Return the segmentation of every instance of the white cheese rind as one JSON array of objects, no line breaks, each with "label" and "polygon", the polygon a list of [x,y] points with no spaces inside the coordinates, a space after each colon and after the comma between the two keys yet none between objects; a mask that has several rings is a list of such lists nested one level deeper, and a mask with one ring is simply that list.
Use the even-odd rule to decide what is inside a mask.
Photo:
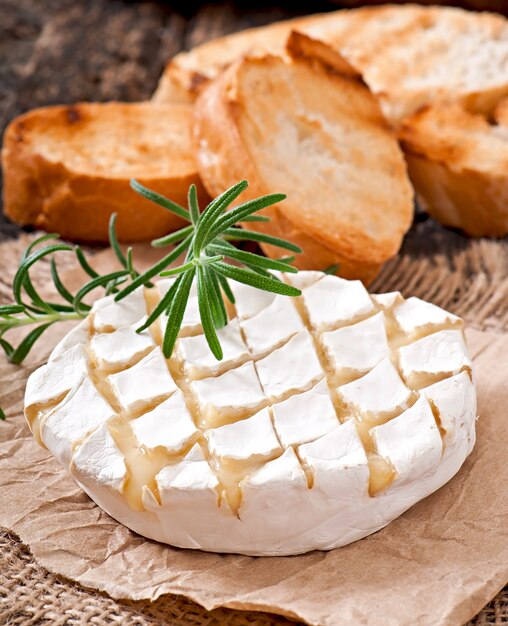
[{"label": "white cheese rind", "polygon": [[185,337],[179,340],[177,346],[178,353],[184,365],[184,372],[192,379],[215,375],[231,367],[243,363],[249,356],[249,351],[243,340],[237,318],[233,319],[223,328],[217,330],[217,335],[223,351],[223,357],[219,362],[211,351],[204,335]]},{"label": "white cheese rind", "polygon": [[370,473],[366,454],[356,428],[355,420],[348,420],[320,438],[310,443],[302,445],[298,448],[298,455],[312,472],[315,488],[323,491],[329,497],[342,502],[344,506],[355,507],[356,499],[367,497]]},{"label": "white cheese rind", "polygon": [[397,474],[396,481],[410,483],[435,470],[441,458],[443,450],[442,440],[430,405],[426,397],[420,397],[413,406],[386,423],[372,428],[370,432],[379,454],[390,462]]},{"label": "white cheese rind", "polygon": [[283,346],[275,350],[271,354],[256,362],[256,369],[263,389],[267,397],[277,399],[292,391],[304,391],[308,389],[317,381],[324,377],[323,371],[315,350],[310,334],[306,330],[297,334]]},{"label": "white cheese rind", "polygon": [[[285,393],[294,394],[277,404],[261,387],[256,369],[265,353],[256,354],[238,369],[233,359],[233,371],[191,383],[188,401],[200,429],[195,424],[159,350],[160,385],[149,362],[137,370],[144,358],[124,372],[123,402],[129,413],[116,416],[106,401],[97,400],[87,370],[100,391],[111,398],[94,358],[89,366],[85,350],[90,350],[87,326],[67,336],[51,359],[51,368],[34,377],[27,395],[27,417],[37,412],[37,425],[49,448],[66,465],[71,454],[70,471],[88,495],[113,517],[143,536],[181,547],[256,555],[283,555],[339,547],[378,530],[450,479],[459,469],[475,442],[476,398],[467,363],[458,374],[443,370],[442,363],[427,374],[415,371],[418,392],[407,388],[397,373],[400,355],[417,336],[441,330],[440,322],[414,323],[415,331],[397,329],[392,311],[404,300],[395,293],[372,297],[372,310],[358,306],[363,297],[336,301],[344,280],[305,273],[281,278],[304,289],[304,297],[296,301],[268,294],[274,320],[277,308],[305,304],[306,292],[325,280],[333,287],[321,289],[323,312],[342,310],[313,332],[318,343],[322,331],[370,323],[384,308],[391,334],[393,364],[386,358],[354,382],[337,388],[337,411],[344,423],[340,424],[328,391],[338,384],[332,373],[311,383],[308,392],[300,390],[310,351],[291,349],[278,354],[270,347],[265,354],[276,356],[265,369],[265,387],[289,388],[281,377],[292,376],[300,382]],[[377,447],[376,458],[387,458],[397,472],[396,480],[370,497],[373,470],[371,451]],[[244,326],[256,307],[272,341],[292,342],[285,327],[276,331],[256,293],[250,292],[244,308],[249,314],[239,322]],[[174,356],[170,365],[180,386],[187,390],[189,372],[181,374]],[[122,312],[104,332],[131,326]],[[150,451],[141,473],[136,473],[136,461],[145,450]],[[111,305],[111,298],[98,302],[91,317]],[[201,332],[198,323],[185,327],[182,336]],[[36,398],[49,398],[50,403],[41,411]],[[127,502],[143,503],[145,510],[132,510]],[[451,319],[454,333],[459,323],[451,317],[441,325],[447,329]],[[273,363],[284,364],[281,375]],[[348,317],[341,314],[349,306]],[[362,441],[369,451],[369,462]],[[442,443],[437,424],[442,428]]]},{"label": "white cheese rind", "polygon": [[390,309],[396,304],[403,301],[403,297],[399,291],[398,291],[381,294],[371,294],[371,298],[378,307],[384,310]]},{"label": "white cheese rind", "polygon": [[277,295],[267,307],[252,317],[240,323],[250,352],[255,356],[264,355],[283,344],[287,340],[299,332],[305,330],[304,324],[295,307],[291,297]]},{"label": "white cheese rind", "polygon": [[407,407],[411,397],[411,392],[404,384],[395,368],[389,360],[385,359],[367,374],[356,380],[341,386],[337,390],[340,397],[346,405],[363,414],[378,416],[390,415]]},{"label": "white cheese rind", "polygon": [[131,421],[132,429],[140,445],[150,450],[159,447],[164,447],[171,453],[177,453],[198,437],[199,432],[187,407],[182,391],[178,389],[175,393],[152,410]]},{"label": "white cheese rind", "polygon": [[63,337],[58,343],[52,351],[48,359],[48,363],[49,363],[59,358],[68,350],[80,344],[86,344],[89,338],[90,332],[90,322],[89,318],[85,318]]},{"label": "white cheese rind", "polygon": [[204,424],[212,427],[228,421],[229,416],[235,416],[239,413],[255,409],[265,401],[265,395],[262,389],[253,363],[249,361],[240,367],[225,373],[217,377],[208,378],[192,382],[190,388],[198,405],[201,418]]},{"label": "white cheese rind", "polygon": [[144,330],[141,334],[136,332],[136,327],[131,326],[127,326],[109,333],[95,334],[90,341],[90,349],[97,361],[99,368],[106,370],[116,369],[122,367],[127,367],[153,349],[155,344],[149,332]]},{"label": "white cheese rind", "polygon": [[77,449],[72,459],[72,467],[82,478],[86,478],[119,492],[122,492],[127,475],[127,469],[122,455],[109,431],[107,423],[104,423],[94,431]]},{"label": "white cheese rind", "polygon": [[256,315],[262,311],[271,304],[277,295],[273,293],[265,291],[261,291],[248,285],[234,281],[230,281],[230,287],[233,293],[235,300],[235,307],[237,315],[240,320],[247,319]]},{"label": "white cheese rind", "polygon": [[422,300],[416,297],[411,297],[403,301],[393,308],[393,315],[396,322],[401,331],[411,337],[427,329],[456,325],[461,322],[460,318],[431,303]]},{"label": "white cheese rind", "polygon": [[382,311],[363,321],[336,330],[322,333],[321,340],[330,365],[336,373],[345,372],[365,373],[390,356],[390,352],[385,325],[385,317]]},{"label": "white cheese rind", "polygon": [[118,373],[110,375],[108,378],[117,399],[126,411],[136,411],[151,403],[168,397],[176,391],[177,387],[169,372],[167,364],[160,348],[156,348],[135,365]]},{"label": "white cheese rind", "polygon": [[322,279],[303,290],[303,301],[312,327],[318,331],[329,330],[354,321],[375,311],[375,307],[366,289],[360,281],[348,281],[335,276],[326,275]]},{"label": "white cheese rind", "polygon": [[144,287],[140,287],[118,302],[115,302],[115,295],[107,296],[95,302],[92,308],[92,321],[94,330],[101,332],[109,331],[138,323],[147,314],[144,293]]},{"label": "white cheese rind", "polygon": [[208,430],[205,435],[211,454],[220,459],[226,459],[240,461],[252,460],[253,457],[271,457],[283,453],[271,421],[269,410],[266,407],[249,418],[230,424]]},{"label": "white cheese rind", "polygon": [[445,432],[445,445],[452,445],[458,440],[466,440],[470,442],[471,449],[474,444],[474,428],[476,416],[476,391],[470,377],[466,371],[422,389],[421,393],[434,405],[438,412],[440,423]]},{"label": "white cheese rind", "polygon": [[89,378],[85,377],[79,386],[70,392],[63,401],[48,413],[42,424],[41,431],[41,439],[56,458],[64,467],[68,467],[72,454],[73,444],[79,441],[92,431],[115,415],[114,410],[102,396]]},{"label": "white cheese rind", "polygon": [[58,399],[80,384],[87,374],[88,368],[88,356],[82,344],[77,344],[56,358],[34,371],[28,379],[25,392],[25,414],[33,407],[46,404],[53,400]]},{"label": "white cheese rind", "polygon": [[286,447],[305,443],[319,438],[335,428],[338,424],[338,419],[328,391],[327,382],[323,380],[306,392],[292,396],[284,401],[276,403],[272,406],[274,425],[281,443]]},{"label": "white cheese rind", "polygon": [[465,369],[470,370],[472,366],[462,332],[458,330],[442,330],[400,348],[399,353],[399,363],[403,377],[410,386],[417,389],[427,385],[433,382],[432,377],[441,377],[457,374]]}]

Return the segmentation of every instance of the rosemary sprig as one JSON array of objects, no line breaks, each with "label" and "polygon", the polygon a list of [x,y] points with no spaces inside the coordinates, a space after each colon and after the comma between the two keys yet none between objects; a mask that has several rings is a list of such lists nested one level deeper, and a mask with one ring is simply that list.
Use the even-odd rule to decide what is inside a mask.
[{"label": "rosemary sprig", "polygon": [[[286,240],[239,227],[237,222],[252,222],[269,221],[266,217],[256,213],[285,199],[284,194],[272,194],[242,203],[231,209],[229,207],[249,185],[246,181],[239,182],[213,200],[200,213],[195,185],[190,185],[187,209],[133,180],[131,186],[138,194],[187,221],[189,225],[151,242],[152,247],[163,248],[172,245],[173,249],[146,271],[140,274],[134,267],[132,247],[124,253],[118,241],[116,231],[116,214],[112,215],[109,227],[109,243],[120,265],[120,269],[101,275],[90,266],[81,248],[61,241],[56,234],[47,234],[33,241],[24,252],[13,282],[13,304],[0,305],[0,346],[12,363],[20,364],[46,329],[56,322],[81,319],[87,315],[91,307],[84,299],[99,287],[107,294],[115,294],[115,300],[120,301],[139,286],[151,286],[151,280],[157,275],[174,277],[174,283],[138,332],[145,329],[164,313],[168,316],[162,345],[165,356],[170,357],[180,330],[193,281],[197,284],[198,305],[204,334],[212,352],[219,361],[222,357],[222,350],[216,330],[228,324],[227,312],[224,302],[224,296],[234,304],[234,297],[228,281],[233,280],[264,290],[288,296],[299,296],[300,291],[278,279],[271,271],[298,272],[291,264],[293,256],[275,260],[237,248],[230,242],[246,240],[270,244],[294,253],[302,252],[299,247]],[[64,252],[73,253],[89,279],[74,295],[64,284],[58,271],[55,255]],[[48,301],[38,293],[30,278],[30,271],[33,265],[49,260],[52,282],[62,302]],[[16,347],[5,338],[6,332],[26,326],[32,328]],[[184,261],[179,267],[167,268],[184,254]],[[0,420],[5,418],[0,408]]]}]

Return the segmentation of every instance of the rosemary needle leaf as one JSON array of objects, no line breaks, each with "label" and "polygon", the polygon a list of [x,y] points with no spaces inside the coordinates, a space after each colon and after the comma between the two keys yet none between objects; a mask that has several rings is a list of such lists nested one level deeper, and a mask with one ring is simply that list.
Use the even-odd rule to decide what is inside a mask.
[{"label": "rosemary needle leaf", "polygon": [[204,335],[211,350],[216,359],[220,361],[223,357],[223,352],[217,335],[212,317],[212,304],[209,297],[209,288],[206,280],[205,271],[202,266],[197,266],[197,282],[198,304]]},{"label": "rosemary needle leaf", "polygon": [[228,299],[232,304],[235,304],[236,300],[227,280],[223,275],[211,272],[211,274],[217,278],[224,293]]},{"label": "rosemary needle leaf", "polygon": [[264,216],[256,215],[252,215],[247,217],[242,221],[247,222],[269,222],[271,218]]},{"label": "rosemary needle leaf", "polygon": [[99,275],[89,264],[82,250],[79,246],[75,246],[74,250],[81,268],[92,278],[97,278]]},{"label": "rosemary needle leaf", "polygon": [[52,279],[57,290],[63,299],[72,304],[74,299],[71,293],[67,289],[62,282],[59,276],[57,269],[56,263],[54,258],[52,258],[50,263]]},{"label": "rosemary needle leaf", "polygon": [[208,296],[211,307],[213,321],[215,328],[223,328],[228,322],[228,317],[218,278],[219,275],[211,271],[209,267],[204,267],[204,274],[205,282],[209,285]]},{"label": "rosemary needle leaf", "polygon": [[128,274],[127,270],[121,270],[94,278],[81,288],[74,297],[73,304],[75,311],[82,316],[89,308],[89,306],[82,302],[83,298],[95,289],[106,285],[111,281],[125,276]]},{"label": "rosemary needle leaf", "polygon": [[131,188],[146,199],[173,213],[185,220],[190,221],[190,215],[188,210],[162,195],[155,192],[147,188],[137,181],[131,178],[130,184]]},{"label": "rosemary needle leaf", "polygon": [[160,273],[160,277],[167,277],[177,275],[185,272],[195,267],[195,264],[192,260],[178,267],[167,270]]},{"label": "rosemary needle leaf", "polygon": [[197,194],[197,189],[195,183],[189,186],[188,199],[189,211],[192,222],[194,226],[198,223],[200,215]]},{"label": "rosemary needle leaf", "polygon": [[238,282],[263,290],[289,296],[297,296],[301,295],[301,290],[274,279],[263,276],[252,271],[230,265],[222,262],[218,262],[212,266],[213,270],[221,274]]},{"label": "rosemary needle leaf", "polygon": [[127,260],[123,253],[121,249],[117,238],[116,229],[117,213],[112,213],[110,218],[108,230],[109,243],[121,265],[127,269]]},{"label": "rosemary needle leaf", "polygon": [[195,234],[193,247],[195,256],[199,256],[201,249],[207,244],[204,244],[205,240],[210,242],[209,233],[211,229],[213,229],[217,219],[224,210],[246,189],[248,185],[247,181],[241,181],[228,189],[220,195],[207,206],[201,215]]},{"label": "rosemary needle leaf", "polygon": [[223,242],[216,242],[210,248],[214,251],[246,264],[268,270],[275,270],[293,273],[297,273],[298,272],[297,268],[288,265],[287,262],[268,258],[242,250],[236,248],[230,244],[225,245]]},{"label": "rosemary needle leaf", "polygon": [[173,299],[179,284],[178,278],[170,287],[164,296],[162,297],[157,305],[142,326],[135,330],[138,334],[142,332],[152,325],[155,321],[163,312],[167,310]]},{"label": "rosemary needle leaf", "polygon": [[5,421],[6,419],[6,415],[2,408],[0,406],[0,421]]},{"label": "rosemary needle leaf", "polygon": [[169,358],[173,352],[174,346],[182,324],[183,318],[189,297],[190,290],[196,269],[195,266],[187,272],[181,275],[177,280],[178,284],[175,290],[175,294],[168,311],[168,322],[165,330],[163,342],[163,352],[165,357]]},{"label": "rosemary needle leaf", "polygon": [[10,358],[14,351],[14,347],[6,340],[2,338],[0,338],[0,345],[3,349],[7,357]]},{"label": "rosemary needle leaf", "polygon": [[171,251],[171,252],[145,272],[132,281],[132,282],[115,296],[115,301],[119,301],[131,293],[140,286],[145,284],[152,278],[162,271],[179,257],[187,248],[191,242],[192,236],[190,235]]},{"label": "rosemary needle leaf", "polygon": [[340,264],[337,263],[329,266],[322,271],[326,274],[335,275],[337,272],[340,268]]},{"label": "rosemary needle leaf", "polygon": [[13,364],[20,364],[28,354],[35,343],[45,330],[55,322],[50,322],[35,328],[29,333],[12,353],[8,357]]},{"label": "rosemary needle leaf", "polygon": [[13,292],[15,300],[18,304],[23,304],[21,297],[22,288],[31,266],[33,265],[39,260],[48,255],[58,251],[72,251],[72,247],[64,243],[60,244],[54,244],[41,249],[27,257],[20,266],[14,278],[13,285]]},{"label": "rosemary needle leaf", "polygon": [[291,251],[297,253],[301,253],[302,249],[293,243],[277,237],[245,229],[235,228],[231,227],[224,231],[224,239],[233,241],[236,240],[249,240],[268,244]]},{"label": "rosemary needle leaf", "polygon": [[15,304],[16,305],[0,305],[0,317],[9,316],[15,314],[24,312],[25,309],[23,305],[19,305]]},{"label": "rosemary needle leaf", "polygon": [[37,238],[28,245],[24,251],[21,257],[20,264],[28,258],[34,248],[39,244],[45,241],[52,240],[58,240],[60,236],[56,233],[48,233]]},{"label": "rosemary needle leaf", "polygon": [[156,239],[151,242],[151,247],[164,247],[171,244],[178,242],[187,237],[188,235],[193,233],[194,229],[194,225],[189,225],[166,236]]},{"label": "rosemary needle leaf", "polygon": [[244,203],[236,207],[217,219],[205,240],[204,246],[211,241],[217,236],[228,228],[234,226],[235,224],[244,220],[244,218],[258,211],[278,203],[285,199],[287,195],[281,194],[270,194]]}]

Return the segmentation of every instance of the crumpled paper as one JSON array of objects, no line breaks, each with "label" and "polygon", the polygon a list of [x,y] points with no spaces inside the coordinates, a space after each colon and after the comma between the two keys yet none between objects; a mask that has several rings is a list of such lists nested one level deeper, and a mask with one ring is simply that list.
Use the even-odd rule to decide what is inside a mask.
[{"label": "crumpled paper", "polygon": [[[508,387],[505,378],[508,335],[470,330],[467,337],[474,360],[479,399],[476,447],[456,478],[381,531],[351,545],[329,552],[316,552],[294,557],[261,558],[212,554],[173,548],[139,537],[100,511],[50,455],[36,444],[22,418],[22,397],[28,373],[45,360],[55,342],[69,327],[48,330],[22,369],[0,360],[0,403],[10,416],[7,422],[0,424],[0,525],[16,532],[44,567],[88,587],[106,592],[115,598],[154,599],[165,593],[182,594],[209,609],[221,606],[273,612],[314,624],[349,626],[356,623],[368,626],[459,626],[477,613],[508,581],[508,418]],[[97,256],[102,269],[114,265],[110,253]],[[67,282],[82,280],[76,272],[67,275]],[[2,250],[0,262],[5,268],[8,257]]]}]

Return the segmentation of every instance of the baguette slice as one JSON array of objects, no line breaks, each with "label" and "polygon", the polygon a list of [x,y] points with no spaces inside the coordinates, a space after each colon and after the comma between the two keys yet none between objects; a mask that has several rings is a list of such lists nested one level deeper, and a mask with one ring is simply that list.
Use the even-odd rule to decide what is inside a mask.
[{"label": "baguette slice", "polygon": [[386,5],[314,15],[241,32],[209,42],[190,51],[176,55],[167,66],[154,97],[158,101],[172,101],[185,97],[192,100],[207,82],[242,55],[258,53],[281,53],[290,30],[298,30],[327,43],[342,54],[358,69],[373,92],[379,97],[386,117],[396,126],[406,117],[425,105],[437,102],[462,102],[469,110],[490,113],[498,100],[508,94],[508,21],[500,15],[470,12],[450,7],[425,7],[417,5]]},{"label": "baguette slice", "polygon": [[407,120],[401,128],[400,139],[406,154],[410,175],[416,189],[420,205],[436,219],[446,225],[459,228],[473,236],[503,236],[508,234],[508,100],[504,100],[497,108],[490,123],[483,115],[469,113],[458,104],[426,109]]},{"label": "baguette slice", "polygon": [[2,154],[4,177],[4,212],[15,223],[33,225],[43,229],[58,232],[64,238],[88,241],[106,241],[108,237],[108,224],[111,213],[118,212],[117,228],[120,241],[140,241],[162,235],[179,226],[182,220],[167,211],[144,199],[130,189],[129,180],[133,178],[179,203],[186,203],[188,185],[195,183],[203,200],[206,196],[198,176],[192,150],[191,124],[192,112],[188,105],[125,104],[112,102],[105,104],[81,104],[36,109],[15,119],[6,130]]},{"label": "baguette slice", "polygon": [[[286,201],[265,213],[273,220],[268,223],[248,223],[249,228],[289,238],[305,250],[295,262],[302,269],[322,269],[333,263],[340,263],[340,274],[348,278],[372,279],[386,260],[396,254],[412,219],[412,194],[402,153],[382,115],[378,103],[354,68],[344,59],[324,45],[294,32],[288,42],[289,61],[276,56],[248,57],[232,66],[203,92],[196,103],[196,133],[198,168],[209,194],[217,194],[244,177],[251,183],[246,194],[252,196],[281,191],[289,195]],[[280,256],[281,250],[264,244],[264,251],[271,256]]]}]

